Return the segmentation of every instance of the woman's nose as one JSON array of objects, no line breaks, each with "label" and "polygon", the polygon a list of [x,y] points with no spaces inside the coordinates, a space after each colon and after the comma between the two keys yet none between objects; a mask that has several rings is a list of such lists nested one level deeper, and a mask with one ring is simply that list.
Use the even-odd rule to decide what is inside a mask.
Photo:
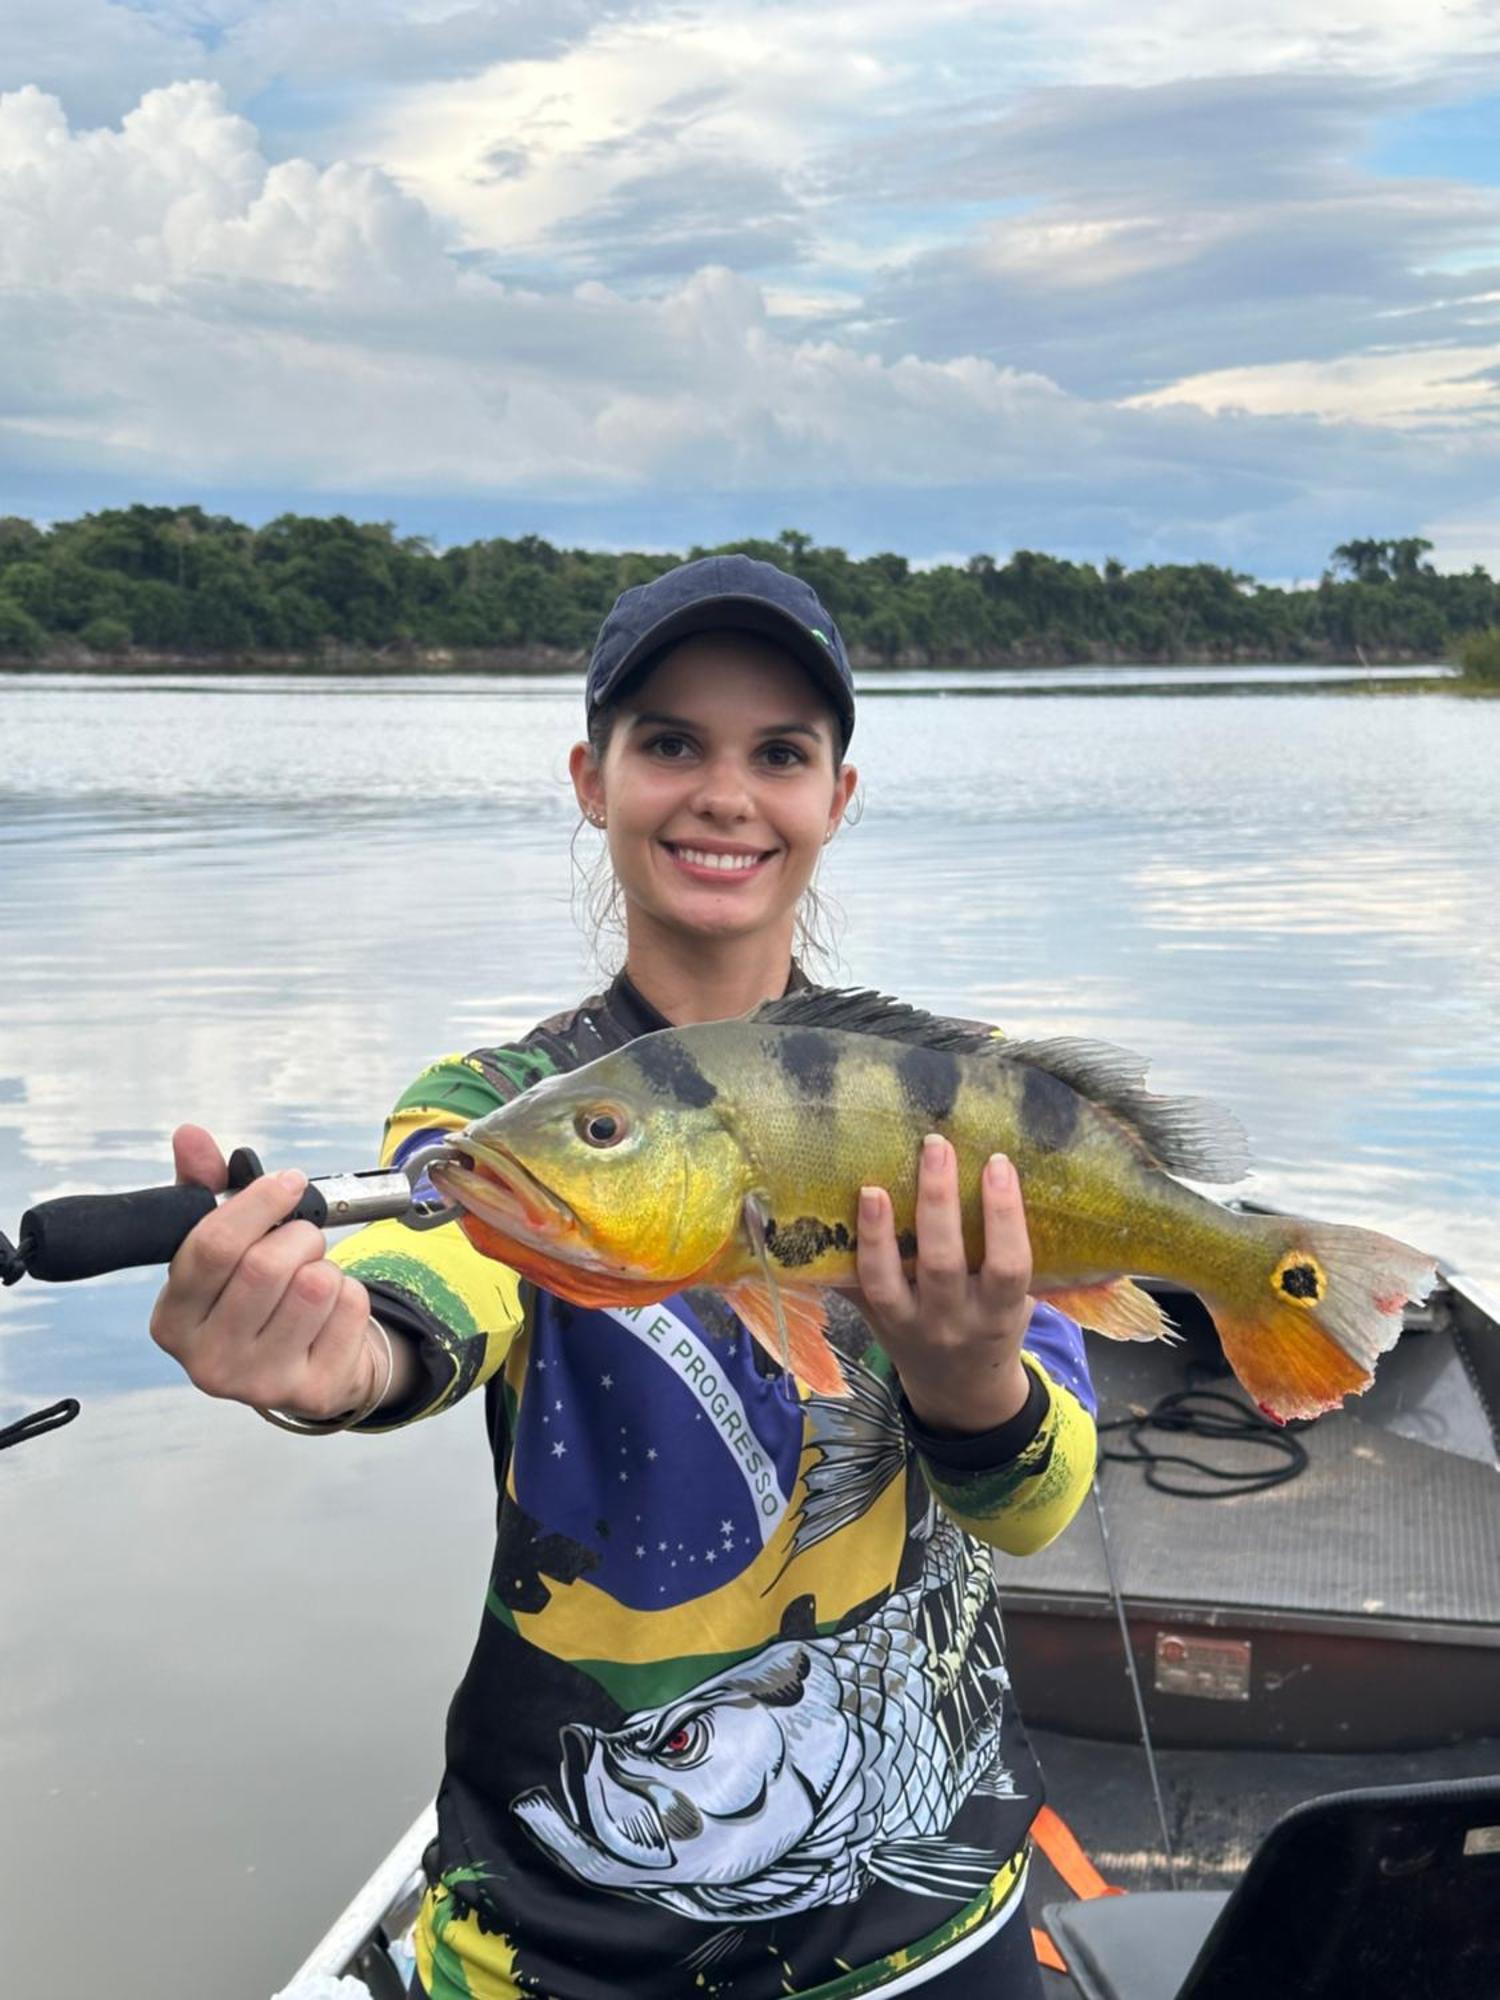
[{"label": "woman's nose", "polygon": [[743,771],[737,760],[717,757],[702,767],[694,802],[696,809],[706,816],[722,819],[749,818],[754,810]]}]

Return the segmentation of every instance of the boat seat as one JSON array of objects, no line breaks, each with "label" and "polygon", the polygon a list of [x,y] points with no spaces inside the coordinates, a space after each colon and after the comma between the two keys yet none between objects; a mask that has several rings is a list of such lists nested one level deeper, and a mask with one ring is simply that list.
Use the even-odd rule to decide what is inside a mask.
[{"label": "boat seat", "polygon": [[1496,1777],[1349,1792],[1310,1801],[1284,1816],[1264,1838],[1233,1892],[1150,1892],[1046,1907],[1042,1918],[1065,1956],[1082,2000],[1263,2000],[1269,1995],[1322,2000],[1500,2000],[1500,1780]]},{"label": "boat seat", "polygon": [[1169,2000],[1180,1988],[1217,1916],[1229,1899],[1229,1891],[1150,1891],[1047,1906],[1043,1913],[1044,1922],[1065,1957],[1081,2000]]}]

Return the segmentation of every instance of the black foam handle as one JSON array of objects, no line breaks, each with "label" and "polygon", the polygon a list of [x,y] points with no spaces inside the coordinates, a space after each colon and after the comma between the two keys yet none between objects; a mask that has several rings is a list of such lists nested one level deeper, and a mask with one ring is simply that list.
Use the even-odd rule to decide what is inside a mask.
[{"label": "black foam handle", "polygon": [[193,1227],[216,1207],[216,1196],[209,1188],[193,1185],[159,1187],[111,1195],[64,1197],[41,1203],[23,1216],[18,1237],[29,1276],[55,1282],[88,1278],[115,1270],[169,1263]]}]

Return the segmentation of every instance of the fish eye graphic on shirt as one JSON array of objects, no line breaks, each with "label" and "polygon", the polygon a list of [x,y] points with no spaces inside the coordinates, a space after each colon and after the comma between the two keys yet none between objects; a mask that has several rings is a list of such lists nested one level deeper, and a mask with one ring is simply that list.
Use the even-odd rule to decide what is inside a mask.
[{"label": "fish eye graphic on shirt", "polygon": [[999,1749],[1005,1676],[990,1561],[944,1520],[930,1524],[923,1570],[909,1589],[892,1593],[863,1623],[831,1636],[776,1640],[744,1662],[612,1731],[574,1722],[561,1728],[558,1794],[536,1787],[513,1800],[515,1815],[544,1852],[576,1879],[708,1922],[762,1919],[858,1898],[876,1878],[916,1894],[967,1901],[988,1884],[1003,1857],[952,1839],[952,1822],[975,1791],[1015,1794]]}]

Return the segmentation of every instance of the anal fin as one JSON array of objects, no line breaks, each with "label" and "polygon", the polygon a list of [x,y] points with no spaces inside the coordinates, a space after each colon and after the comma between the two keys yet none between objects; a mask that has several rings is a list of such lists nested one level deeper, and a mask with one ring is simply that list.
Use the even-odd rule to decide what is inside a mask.
[{"label": "anal fin", "polygon": [[1127,1277],[1099,1285],[1038,1293],[1049,1304],[1078,1321],[1082,1325],[1114,1339],[1131,1340],[1172,1339],[1177,1331],[1156,1300]]}]

